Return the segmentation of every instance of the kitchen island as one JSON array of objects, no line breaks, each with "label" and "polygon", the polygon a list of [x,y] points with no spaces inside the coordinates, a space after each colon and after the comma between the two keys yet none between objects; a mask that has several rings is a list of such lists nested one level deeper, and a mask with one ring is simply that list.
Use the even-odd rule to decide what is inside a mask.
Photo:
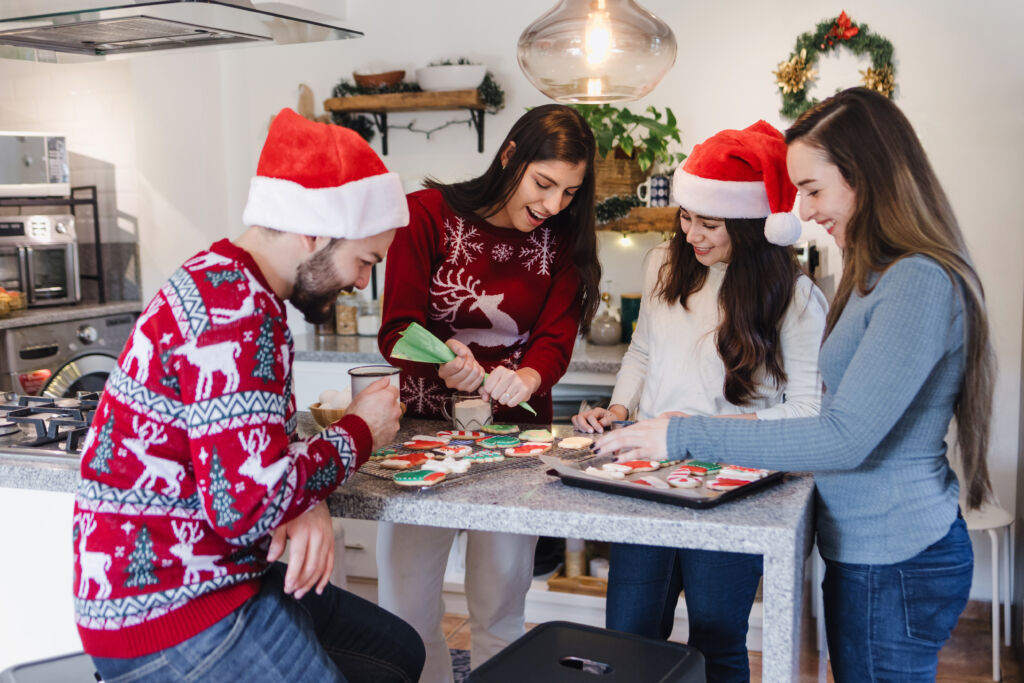
[{"label": "kitchen island", "polygon": [[[709,510],[695,510],[566,486],[548,474],[538,460],[536,467],[501,470],[493,476],[469,477],[463,483],[456,479],[429,490],[408,490],[369,474],[357,473],[328,499],[332,515],[349,518],[497,531],[753,553],[764,555],[763,681],[788,681],[797,679],[804,562],[812,544],[814,480],[809,475],[789,474],[783,483],[753,495]],[[0,486],[72,492],[77,484],[77,457],[37,457],[0,454]],[[404,419],[399,438],[437,430],[442,423]],[[301,413],[299,423],[300,433],[316,429],[308,413]],[[564,427],[555,427],[556,434],[570,431]]]}]

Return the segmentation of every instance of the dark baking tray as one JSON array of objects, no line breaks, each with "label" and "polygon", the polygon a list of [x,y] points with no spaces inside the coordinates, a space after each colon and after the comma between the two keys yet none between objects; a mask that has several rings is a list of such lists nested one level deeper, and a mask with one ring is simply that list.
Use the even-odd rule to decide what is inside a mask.
[{"label": "dark baking tray", "polygon": [[[565,462],[543,454],[540,460],[553,467],[546,472],[552,476],[557,476],[566,485],[692,508],[707,509],[743,497],[783,481],[785,473],[781,471],[773,471],[763,478],[730,491],[711,491],[702,487],[698,489],[661,489],[633,484],[631,480],[647,475],[652,475],[664,477],[678,466],[671,466],[655,472],[646,472],[629,475],[623,480],[603,480],[583,473],[579,466],[588,465],[599,467],[604,463],[613,461],[613,457],[598,458],[585,463]],[[555,469],[556,462],[560,467]]]}]

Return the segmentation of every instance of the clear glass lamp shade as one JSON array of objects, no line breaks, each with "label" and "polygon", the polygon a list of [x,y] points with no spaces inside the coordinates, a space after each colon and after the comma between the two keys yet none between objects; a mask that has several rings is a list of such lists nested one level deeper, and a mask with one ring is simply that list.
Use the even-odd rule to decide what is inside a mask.
[{"label": "clear glass lamp shade", "polygon": [[557,5],[526,28],[518,40],[518,59],[521,69],[533,85],[550,98],[563,103],[604,103],[637,100],[652,91],[675,62],[677,47],[674,34],[665,22],[632,0],[561,0]]}]

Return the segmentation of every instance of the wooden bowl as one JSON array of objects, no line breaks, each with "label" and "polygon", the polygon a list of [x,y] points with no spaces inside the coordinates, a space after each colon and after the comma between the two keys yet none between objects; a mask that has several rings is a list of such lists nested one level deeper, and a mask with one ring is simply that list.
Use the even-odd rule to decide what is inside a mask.
[{"label": "wooden bowl", "polygon": [[332,424],[343,417],[345,413],[345,409],[335,409],[323,408],[318,401],[308,407],[315,421],[320,427],[325,428]]},{"label": "wooden bowl", "polygon": [[368,88],[377,88],[396,85],[403,80],[405,73],[404,69],[386,72],[369,74],[362,74],[357,72],[353,72],[353,79],[358,86]]}]

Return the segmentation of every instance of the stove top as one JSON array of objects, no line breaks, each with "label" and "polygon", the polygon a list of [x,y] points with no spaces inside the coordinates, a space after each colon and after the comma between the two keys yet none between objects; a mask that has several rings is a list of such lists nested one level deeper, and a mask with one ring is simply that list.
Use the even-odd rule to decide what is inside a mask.
[{"label": "stove top", "polygon": [[95,413],[101,393],[97,392],[80,392],[76,398],[55,398],[19,395],[0,391],[0,451],[22,455],[57,455],[78,457],[86,434]]}]

